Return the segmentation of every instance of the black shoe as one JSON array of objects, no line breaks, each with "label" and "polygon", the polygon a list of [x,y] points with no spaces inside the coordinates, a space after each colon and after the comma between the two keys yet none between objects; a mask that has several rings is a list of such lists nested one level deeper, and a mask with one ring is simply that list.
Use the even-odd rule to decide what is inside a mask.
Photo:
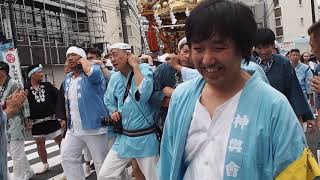
[{"label": "black shoe", "polygon": [[95,169],[95,167],[93,162],[90,166],[90,168],[93,172]]}]

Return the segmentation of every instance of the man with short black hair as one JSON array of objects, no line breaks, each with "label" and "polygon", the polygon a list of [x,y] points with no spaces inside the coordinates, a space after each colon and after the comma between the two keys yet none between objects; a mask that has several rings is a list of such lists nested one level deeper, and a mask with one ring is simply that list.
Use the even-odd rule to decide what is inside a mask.
[{"label": "man with short black hair", "polygon": [[186,22],[186,36],[191,48],[191,57],[197,69],[202,76],[180,84],[172,94],[161,143],[160,159],[158,165],[158,180],[173,180],[182,179],[186,180],[205,179],[229,180],[238,179],[244,180],[253,179],[274,179],[303,154],[305,146],[305,137],[299,122],[286,97],[266,83],[262,81],[257,71],[251,76],[240,68],[243,58],[247,63],[251,58],[251,50],[254,43],[257,24],[250,8],[239,2],[222,0],[204,0],[192,11]]},{"label": "man with short black hair", "polygon": [[87,55],[87,59],[90,60],[94,60],[98,58],[101,58],[101,53],[99,49],[95,48],[90,48],[86,51]]},{"label": "man with short black hair", "polygon": [[109,79],[111,75],[110,72],[107,67],[106,62],[107,64],[106,59],[105,59],[101,57],[101,53],[99,49],[94,48],[88,49],[86,53],[87,53],[87,59],[92,62],[98,65],[100,65],[101,70],[107,82],[108,82]]},{"label": "man with short black hair", "polygon": [[310,99],[311,103],[312,105],[313,103],[313,92],[311,91],[310,84],[310,80],[313,76],[313,74],[310,67],[307,65],[301,62],[300,61],[300,57],[301,57],[299,49],[293,49],[289,52],[291,53],[290,57],[291,63],[294,68],[298,79],[304,95],[307,98],[305,99]]},{"label": "man with short black hair", "polygon": [[319,21],[315,23],[310,26],[308,30],[308,34],[310,37],[310,38],[309,45],[310,43],[312,53],[314,53],[314,55],[318,58],[316,59],[320,59],[320,21]]},{"label": "man with short black hair", "polygon": [[273,87],[286,96],[301,123],[304,121],[308,121],[309,127],[313,129],[314,128],[314,122],[310,119],[314,119],[313,114],[304,95],[294,69],[293,68],[289,60],[284,56],[271,53],[275,45],[275,36],[274,32],[270,29],[266,28],[262,28],[257,30],[255,42],[254,46],[259,56],[256,60],[256,63],[260,65],[266,74],[271,86]]}]

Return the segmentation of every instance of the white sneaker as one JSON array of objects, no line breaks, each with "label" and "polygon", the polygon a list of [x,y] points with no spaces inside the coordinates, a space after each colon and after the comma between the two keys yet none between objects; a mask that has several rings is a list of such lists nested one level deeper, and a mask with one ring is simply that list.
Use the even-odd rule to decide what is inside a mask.
[{"label": "white sneaker", "polygon": [[90,176],[92,172],[91,173],[90,165],[86,165],[85,163],[84,168],[84,173],[86,178]]},{"label": "white sneaker", "polygon": [[39,174],[42,174],[48,171],[50,167],[49,166],[46,162],[44,165],[43,163],[42,169],[40,171],[36,172],[37,176]]},{"label": "white sneaker", "polygon": [[28,180],[32,178],[34,176],[34,172],[31,168],[30,170],[25,172],[24,180]]}]

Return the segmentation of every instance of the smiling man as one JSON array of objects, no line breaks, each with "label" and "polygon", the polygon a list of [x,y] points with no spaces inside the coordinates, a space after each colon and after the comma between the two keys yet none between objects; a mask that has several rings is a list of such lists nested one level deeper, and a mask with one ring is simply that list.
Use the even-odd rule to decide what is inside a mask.
[{"label": "smiling man", "polygon": [[191,57],[196,67],[202,76],[181,84],[177,87],[172,96],[164,129],[161,145],[158,173],[160,180],[178,180],[211,179],[220,180],[274,179],[303,153],[305,146],[305,138],[299,122],[286,97],[261,80],[257,71],[251,76],[241,70],[242,59],[250,60],[251,50],[254,43],[257,26],[250,8],[240,3],[222,0],[206,0],[197,6],[191,13],[186,22],[186,36],[191,48]]}]

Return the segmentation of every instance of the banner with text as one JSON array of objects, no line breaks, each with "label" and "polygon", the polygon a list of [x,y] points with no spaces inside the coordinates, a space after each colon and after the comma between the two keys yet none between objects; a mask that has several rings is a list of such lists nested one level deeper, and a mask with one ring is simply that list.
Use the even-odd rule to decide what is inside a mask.
[{"label": "banner with text", "polygon": [[20,62],[17,50],[16,48],[11,48],[6,51],[2,51],[2,60],[8,64],[10,68],[10,72],[9,73],[10,77],[14,79],[20,83],[23,87],[23,78],[22,76]]}]

